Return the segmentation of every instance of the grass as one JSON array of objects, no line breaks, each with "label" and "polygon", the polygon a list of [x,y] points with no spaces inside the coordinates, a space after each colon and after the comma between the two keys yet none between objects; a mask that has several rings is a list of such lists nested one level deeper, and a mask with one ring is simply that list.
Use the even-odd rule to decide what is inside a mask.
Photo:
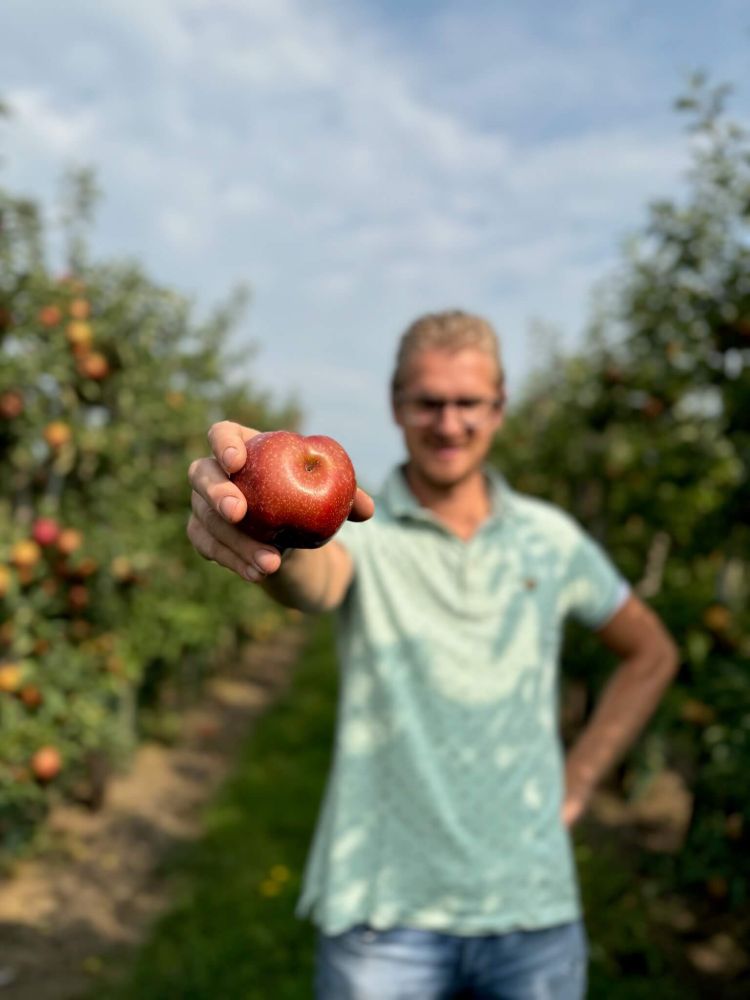
[{"label": "grass", "polygon": [[136,957],[125,981],[108,989],[100,982],[90,1000],[209,1000],[219,996],[225,1000],[308,1000],[311,992],[313,933],[309,923],[297,920],[293,915],[304,863],[328,765],[336,697],[336,673],[329,621],[321,621],[296,673],[292,690],[257,724],[247,742],[233,774],[205,816],[205,837],[170,862],[175,885],[173,908],[157,923],[150,939]]},{"label": "grass", "polygon": [[[322,619],[301,659],[291,691],[261,720],[250,735],[234,773],[208,811],[205,836],[169,863],[174,885],[174,902],[116,986],[103,976],[89,1000],[242,1000],[307,1000],[311,995],[314,932],[308,923],[297,920],[293,913],[304,863],[328,765],[336,697],[336,675],[330,622]],[[592,847],[579,837],[577,856],[592,948],[589,997],[593,1000],[691,1000],[691,991],[674,979],[648,918],[648,894],[631,866],[615,853]]]}]

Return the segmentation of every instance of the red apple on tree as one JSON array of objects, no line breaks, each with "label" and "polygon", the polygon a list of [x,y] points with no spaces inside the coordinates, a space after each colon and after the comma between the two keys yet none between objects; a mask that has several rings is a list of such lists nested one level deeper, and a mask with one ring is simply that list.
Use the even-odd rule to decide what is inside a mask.
[{"label": "red apple on tree", "polygon": [[90,379],[99,381],[105,378],[110,373],[109,364],[105,356],[98,352],[92,352],[85,355],[79,360],[78,369],[81,374]]},{"label": "red apple on tree", "polygon": [[43,783],[49,782],[59,774],[62,766],[62,759],[59,751],[53,746],[50,745],[42,747],[35,752],[31,759],[31,769],[37,780]]},{"label": "red apple on tree", "polygon": [[37,709],[42,705],[44,698],[40,689],[36,685],[28,684],[22,687],[18,693],[19,698],[28,709]]},{"label": "red apple on tree", "polygon": [[282,430],[258,434],[246,442],[247,458],[244,466],[230,477],[248,502],[247,514],[237,526],[256,541],[269,543],[279,548],[318,548],[335,534],[350,514],[357,489],[355,472],[348,454],[340,444],[330,437],[319,435],[306,437],[296,433]]},{"label": "red apple on tree", "polygon": [[23,397],[19,391],[11,389],[0,394],[0,416],[8,420],[15,419],[23,413],[24,407],[24,401]]},{"label": "red apple on tree", "polygon": [[62,530],[57,541],[57,547],[59,551],[65,555],[70,555],[83,545],[83,536],[81,532],[72,528]]},{"label": "red apple on tree", "polygon": [[70,587],[68,594],[68,603],[71,609],[75,611],[81,611],[87,607],[89,603],[89,593],[86,587],[82,584],[76,584]]},{"label": "red apple on tree", "polygon": [[59,324],[62,318],[62,312],[59,306],[52,304],[43,306],[39,311],[38,318],[41,325],[45,327],[53,327]]},{"label": "red apple on tree", "polygon": [[57,540],[60,534],[60,529],[58,524],[53,518],[41,517],[35,520],[32,529],[32,534],[35,541],[40,545],[44,547],[53,545]]}]

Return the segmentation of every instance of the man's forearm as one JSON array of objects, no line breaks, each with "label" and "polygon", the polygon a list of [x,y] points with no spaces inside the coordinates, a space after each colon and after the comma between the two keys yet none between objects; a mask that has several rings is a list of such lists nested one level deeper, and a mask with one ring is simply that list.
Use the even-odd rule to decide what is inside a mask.
[{"label": "man's forearm", "polygon": [[595,787],[630,747],[658,705],[665,690],[677,671],[678,657],[673,646],[667,644],[655,654],[645,654],[622,661],[602,693],[591,719],[568,753],[566,763],[566,789],[568,797],[579,798],[585,803]]},{"label": "man's forearm", "polygon": [[285,606],[309,613],[316,613],[330,610],[340,602],[347,581],[342,579],[343,568],[340,553],[331,545],[318,549],[294,549],[284,555],[281,568],[275,573],[266,578],[262,585],[264,590],[276,601]]}]

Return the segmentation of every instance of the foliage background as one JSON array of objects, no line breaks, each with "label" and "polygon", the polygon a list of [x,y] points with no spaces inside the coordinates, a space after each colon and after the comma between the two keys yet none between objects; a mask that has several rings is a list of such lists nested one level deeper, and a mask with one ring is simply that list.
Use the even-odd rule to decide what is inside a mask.
[{"label": "foliage background", "polygon": [[[682,665],[678,679],[645,738],[616,776],[619,790],[635,796],[653,774],[666,767],[680,774],[693,797],[692,817],[683,850],[659,861],[660,887],[687,891],[701,912],[747,911],[750,900],[750,801],[746,793],[750,761],[750,613],[748,563],[750,544],[750,140],[726,113],[727,88],[710,87],[699,77],[677,107],[687,116],[693,162],[685,197],[652,204],[644,230],[632,238],[619,271],[602,293],[584,351],[573,357],[550,357],[511,416],[494,458],[517,487],[548,498],[574,513],[599,539],[640,593],[660,613],[681,647]],[[610,665],[587,635],[572,631],[565,664],[567,678],[584,690],[588,709]]]}]

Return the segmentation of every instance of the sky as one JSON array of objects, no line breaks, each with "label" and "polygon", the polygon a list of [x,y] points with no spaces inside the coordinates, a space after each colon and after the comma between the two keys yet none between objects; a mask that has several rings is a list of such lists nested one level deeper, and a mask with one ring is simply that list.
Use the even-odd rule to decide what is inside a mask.
[{"label": "sky", "polygon": [[688,142],[673,103],[695,70],[737,87],[730,109],[739,120],[750,120],[750,9],[744,0],[567,0],[432,0],[3,0],[0,4],[0,95],[14,114],[0,129],[0,185],[39,199],[52,220],[61,177],[70,166],[94,167],[102,193],[92,241],[97,257],[138,258],[156,281],[173,286],[208,311],[240,284],[250,287],[250,305],[230,340],[243,358],[233,376],[246,377],[283,400],[293,395],[305,410],[304,432],[331,434],[349,449],[362,482],[375,487],[403,451],[390,421],[387,388],[398,337],[411,320],[425,312],[457,307],[486,315],[501,334],[512,402],[544,356],[544,328],[570,351],[582,342],[596,285],[615,273],[626,237],[642,228],[650,200],[678,194],[688,159]]}]

